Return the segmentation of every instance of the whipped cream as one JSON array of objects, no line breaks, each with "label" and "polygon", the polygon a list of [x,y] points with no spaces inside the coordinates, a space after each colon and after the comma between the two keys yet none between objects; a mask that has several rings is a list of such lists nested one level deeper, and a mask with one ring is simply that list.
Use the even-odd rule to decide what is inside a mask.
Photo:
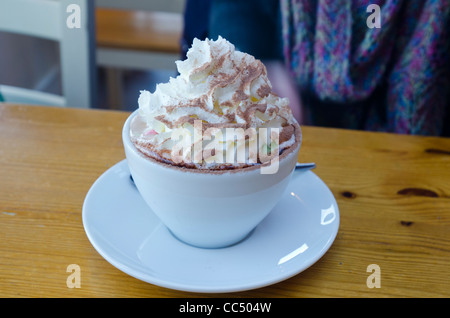
[{"label": "whipped cream", "polygon": [[[267,75],[266,69],[262,62],[250,55],[236,50],[233,44],[220,37],[215,41],[208,39],[203,41],[194,38],[193,44],[187,53],[187,60],[176,62],[179,75],[175,78],[170,78],[169,82],[158,84],[153,94],[145,90],[141,91],[138,101],[139,112],[131,126],[131,139],[140,151],[153,158],[181,166],[202,169],[227,169],[263,163],[267,158],[256,153],[277,154],[296,143],[294,129],[300,129],[292,114],[287,98],[281,98],[272,92],[272,87]],[[241,149],[243,156],[231,160],[231,155]],[[244,139],[239,142],[237,135],[241,136],[244,131]]]}]

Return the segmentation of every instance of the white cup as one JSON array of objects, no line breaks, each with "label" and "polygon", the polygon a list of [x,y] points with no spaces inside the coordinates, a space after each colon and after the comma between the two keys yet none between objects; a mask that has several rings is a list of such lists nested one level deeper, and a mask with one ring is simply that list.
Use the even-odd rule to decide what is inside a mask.
[{"label": "white cup", "polygon": [[[248,236],[255,227],[267,216],[277,203],[285,191],[296,164],[300,145],[299,141],[296,148],[279,156],[278,169],[275,174],[262,174],[259,167],[253,167],[241,169],[204,172],[197,169],[186,169],[173,166],[150,158],[141,154],[130,140],[130,122],[137,113],[136,110],[125,122],[122,133],[125,152],[130,171],[136,186],[142,197],[151,209],[176,238],[188,244],[203,248],[219,248],[229,246],[239,242]],[[301,132],[298,130],[297,139],[301,141]]]}]

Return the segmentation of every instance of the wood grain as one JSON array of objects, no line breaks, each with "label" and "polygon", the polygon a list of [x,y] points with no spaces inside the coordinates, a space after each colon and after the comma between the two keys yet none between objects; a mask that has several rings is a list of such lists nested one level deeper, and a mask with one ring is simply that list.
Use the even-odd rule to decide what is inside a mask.
[{"label": "wood grain", "polygon": [[[205,294],[180,292],[148,284],[125,274],[111,265],[98,254],[87,239],[82,223],[81,210],[85,196],[92,184],[105,170],[124,158],[120,131],[128,113],[118,111],[69,109],[34,106],[0,104],[0,296],[5,297],[267,297],[450,297],[450,140],[442,138],[395,135],[313,127],[303,127],[304,140],[299,158],[303,162],[317,162],[315,173],[326,182],[337,199],[341,218],[340,230],[332,247],[318,262],[305,271],[283,282],[267,287],[239,293],[221,294]],[[67,289],[66,280],[69,275],[65,270],[69,264],[78,264],[81,268],[81,288]],[[366,271],[369,264],[378,264],[381,270],[381,288],[367,288],[366,281],[370,274]]]},{"label": "wood grain", "polygon": [[108,9],[98,8],[96,11],[96,37],[97,45],[101,47],[116,48],[134,50],[157,51],[172,53],[176,54],[180,52],[180,43],[183,27],[183,18],[181,14],[165,12],[139,11]]}]

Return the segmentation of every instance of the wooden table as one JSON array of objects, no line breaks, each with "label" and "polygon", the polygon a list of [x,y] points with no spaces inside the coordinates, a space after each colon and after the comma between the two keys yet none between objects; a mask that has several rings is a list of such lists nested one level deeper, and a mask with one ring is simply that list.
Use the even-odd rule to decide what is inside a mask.
[{"label": "wooden table", "polygon": [[[87,239],[82,223],[82,205],[86,194],[93,183],[105,170],[124,158],[120,131],[128,113],[102,110],[85,110],[0,104],[0,297],[356,297],[450,297],[450,139],[410,136],[308,127],[303,127],[304,139],[299,161],[317,163],[316,174],[325,181],[336,197],[340,210],[341,224],[336,240],[328,252],[315,264],[305,271],[287,280],[265,288],[230,294],[201,294],[176,291],[148,284],[125,274],[111,265],[99,255]],[[81,288],[67,288],[67,267],[71,264],[80,265]],[[379,265],[380,288],[369,288],[367,284],[368,276],[376,273],[367,271],[369,264]]]}]

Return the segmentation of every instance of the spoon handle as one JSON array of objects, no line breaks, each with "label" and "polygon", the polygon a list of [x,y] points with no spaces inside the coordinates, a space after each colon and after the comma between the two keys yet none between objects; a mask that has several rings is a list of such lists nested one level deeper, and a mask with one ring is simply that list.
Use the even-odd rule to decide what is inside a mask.
[{"label": "spoon handle", "polygon": [[316,165],[315,163],[296,163],[295,169],[296,171],[301,170],[306,170],[304,171],[308,170],[313,169],[317,166]]}]

